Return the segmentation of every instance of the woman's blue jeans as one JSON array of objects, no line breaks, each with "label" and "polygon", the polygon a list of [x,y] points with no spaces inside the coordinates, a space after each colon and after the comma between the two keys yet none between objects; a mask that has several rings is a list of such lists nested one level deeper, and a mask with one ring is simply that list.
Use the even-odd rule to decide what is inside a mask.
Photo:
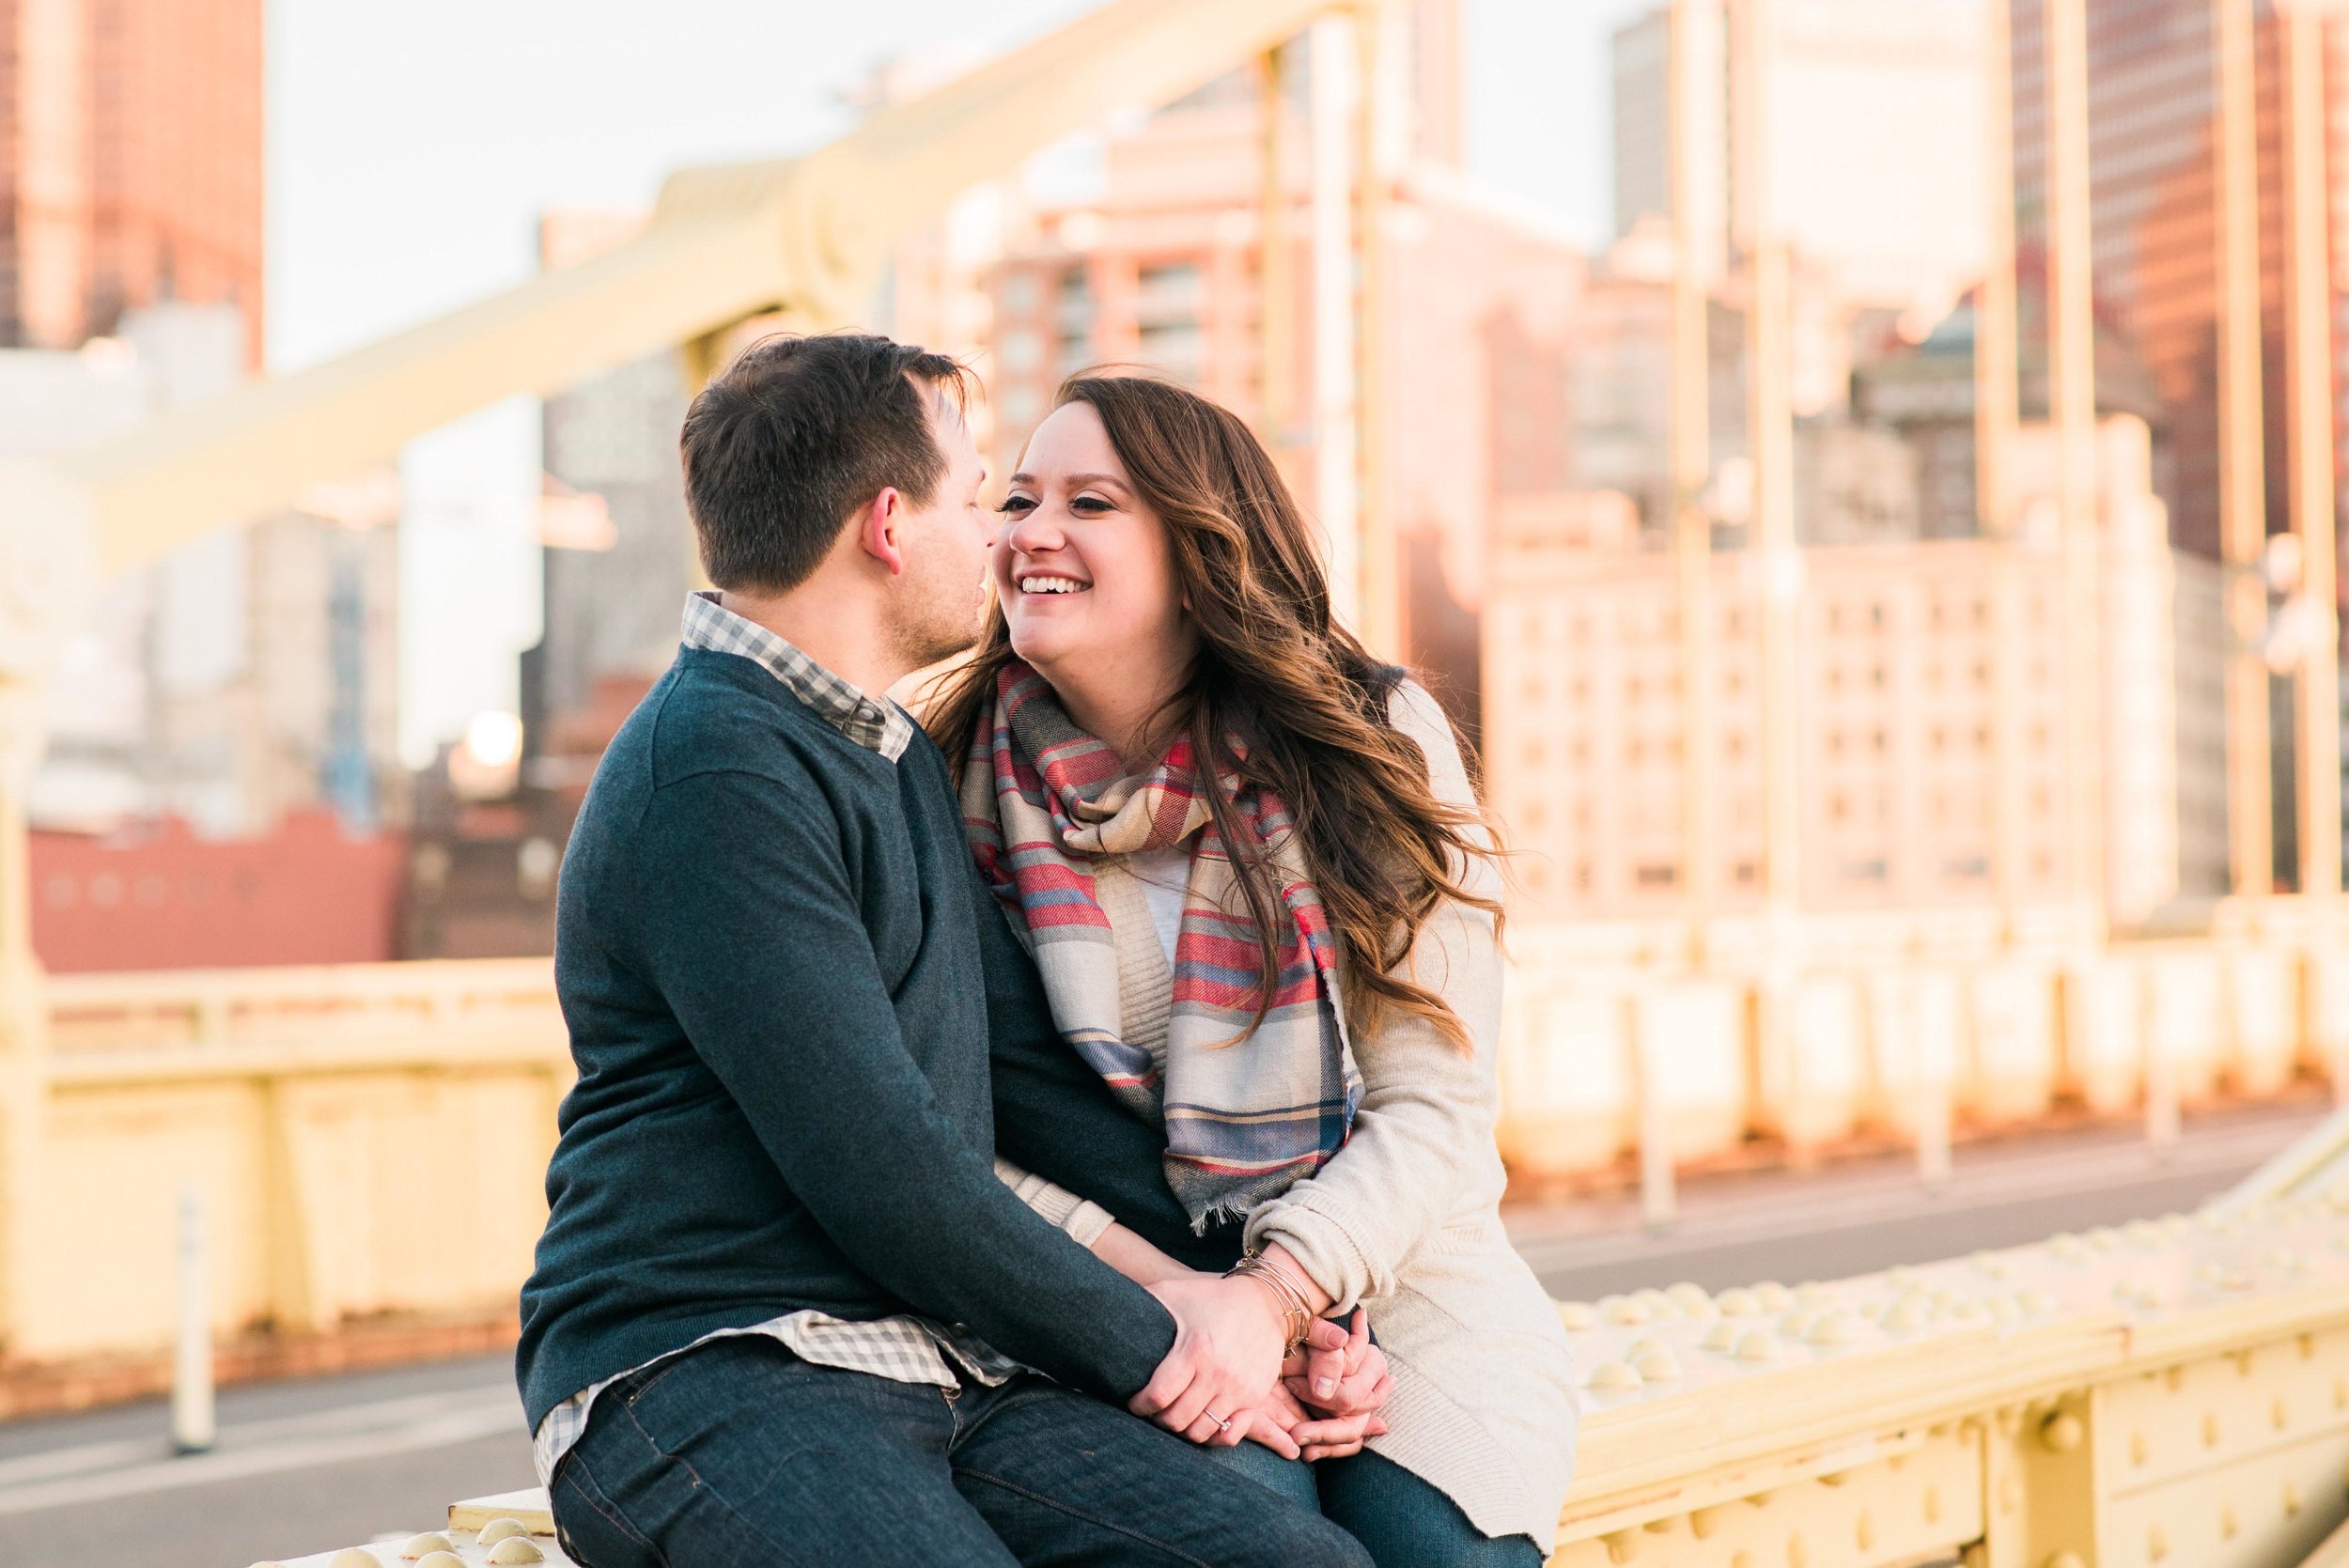
[{"label": "woman's blue jeans", "polygon": [[1321,1514],[1348,1531],[1368,1550],[1378,1568],[1540,1568],[1546,1555],[1531,1537],[1522,1534],[1495,1538],[1483,1535],[1447,1495],[1412,1472],[1367,1449],[1350,1456],[1311,1464],[1287,1460],[1255,1442],[1206,1451],[1281,1496]]}]

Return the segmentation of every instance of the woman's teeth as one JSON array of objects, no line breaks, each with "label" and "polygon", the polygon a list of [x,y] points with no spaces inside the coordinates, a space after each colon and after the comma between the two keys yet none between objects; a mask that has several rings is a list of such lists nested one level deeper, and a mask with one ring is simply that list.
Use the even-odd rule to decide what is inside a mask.
[{"label": "woman's teeth", "polygon": [[1031,576],[1019,579],[1019,587],[1025,594],[1071,594],[1084,591],[1089,585],[1064,577],[1052,576]]}]

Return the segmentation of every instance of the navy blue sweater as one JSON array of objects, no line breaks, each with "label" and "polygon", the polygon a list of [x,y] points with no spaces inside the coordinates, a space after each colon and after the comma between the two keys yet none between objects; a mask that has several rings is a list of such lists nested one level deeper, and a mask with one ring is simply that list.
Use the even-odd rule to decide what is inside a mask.
[{"label": "navy blue sweater", "polygon": [[981,966],[982,929],[995,955],[1009,938],[970,860],[942,757],[922,736],[895,764],[841,736],[750,659],[686,647],[608,748],[573,831],[558,890],[556,979],[580,1079],[564,1103],[547,1186],[551,1213],[523,1296],[518,1371],[530,1425],[573,1393],[723,1327],[744,1327],[804,1307],[859,1321],[910,1311],[970,1326],[998,1349],[1073,1385],[1122,1400],[1143,1386],[1173,1343],[1174,1322],[1155,1301],[1022,1205],[993,1175],[988,1017],[1043,1045],[1050,1032],[1031,975],[989,978]]}]

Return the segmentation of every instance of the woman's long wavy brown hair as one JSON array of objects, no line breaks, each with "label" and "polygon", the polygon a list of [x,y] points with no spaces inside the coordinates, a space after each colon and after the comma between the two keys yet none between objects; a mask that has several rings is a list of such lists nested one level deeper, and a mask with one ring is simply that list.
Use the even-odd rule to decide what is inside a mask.
[{"label": "woman's long wavy brown hair", "polygon": [[[1474,835],[1482,816],[1437,799],[1421,748],[1388,721],[1389,701],[1407,672],[1378,662],[1334,619],[1313,529],[1266,450],[1239,417],[1192,392],[1143,375],[1081,372],[1058,389],[1054,408],[1082,402],[1097,412],[1136,491],[1168,529],[1176,581],[1199,635],[1200,652],[1190,678],[1151,726],[1166,741],[1187,731],[1203,764],[1270,788],[1289,808],[1349,977],[1346,1023],[1358,1039],[1397,1012],[1427,1019],[1461,1050],[1472,1048],[1465,1027],[1443,997],[1401,971],[1414,938],[1443,899],[1455,899],[1501,918],[1500,904],[1465,887],[1466,869],[1491,850]],[[940,678],[926,723],[957,768],[965,766],[976,726],[990,723],[999,672],[1017,659],[998,603],[972,660]],[[1205,791],[1220,835],[1237,853],[1237,878],[1259,933],[1260,965],[1255,1028],[1269,1012],[1280,891],[1274,867],[1244,847],[1253,841],[1221,790]]]}]

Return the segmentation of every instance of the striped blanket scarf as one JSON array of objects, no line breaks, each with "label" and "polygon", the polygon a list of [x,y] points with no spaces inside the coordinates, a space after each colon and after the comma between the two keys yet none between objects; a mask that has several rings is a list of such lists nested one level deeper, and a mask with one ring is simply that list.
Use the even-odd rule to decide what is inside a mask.
[{"label": "striped blanket scarf", "polygon": [[[1361,1086],[1345,1034],[1335,982],[1336,945],[1285,806],[1268,790],[1221,774],[1216,779],[1279,878],[1283,914],[1271,1010],[1252,1034],[1262,978],[1258,938],[1229,852],[1212,819],[1189,738],[1178,739],[1150,774],[1128,777],[1114,750],[1075,725],[1046,681],[1017,661],[1000,675],[992,716],[975,728],[961,800],[975,859],[999,897],[1020,916],[1061,1034],[1128,1108],[1165,1127],[1168,1185],[1201,1231],[1218,1218],[1237,1218],[1316,1170],[1344,1144]],[[1119,970],[1112,923],[1096,895],[1094,858],[1168,848],[1191,844],[1162,1067],[1146,1047],[1122,1038]]]}]

